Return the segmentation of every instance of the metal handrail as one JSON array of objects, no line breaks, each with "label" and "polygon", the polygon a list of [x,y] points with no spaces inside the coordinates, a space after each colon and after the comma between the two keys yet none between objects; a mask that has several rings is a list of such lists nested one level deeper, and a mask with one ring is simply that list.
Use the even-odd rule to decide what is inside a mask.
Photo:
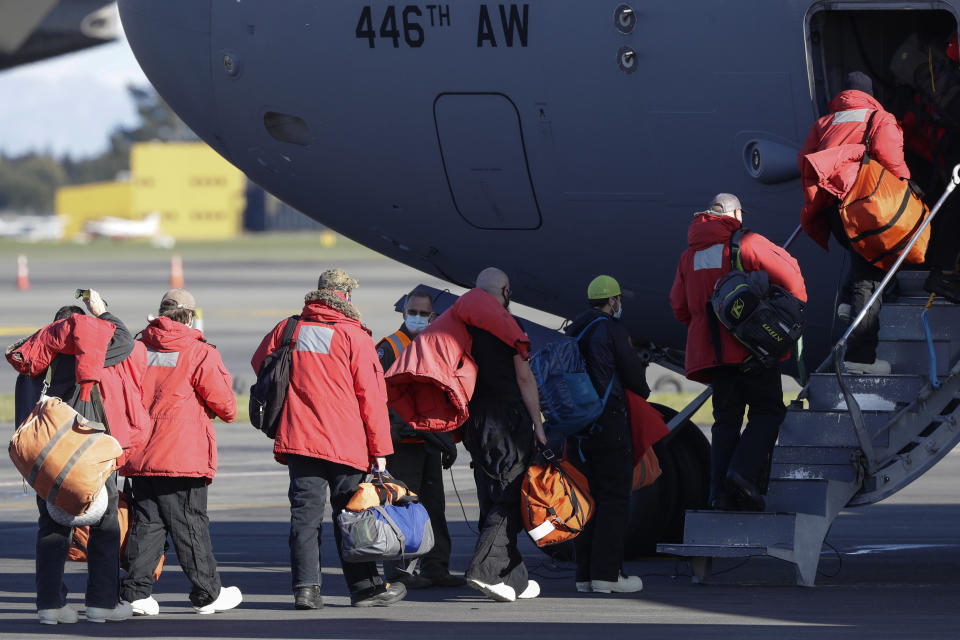
[{"label": "metal handrail", "polygon": [[[953,168],[951,179],[944,192],[905,248],[901,252],[894,264],[888,271],[870,298],[833,348],[830,354],[816,372],[820,372],[832,358],[837,379],[847,405],[859,443],[865,455],[867,471],[872,473],[876,470],[877,462],[874,458],[872,440],[866,429],[862,415],[862,410],[843,378],[843,359],[846,352],[848,338],[864,319],[873,305],[877,303],[888,285],[896,275],[910,251],[938,213],[942,205],[960,182],[960,163]],[[801,394],[808,388],[804,387]]]}]

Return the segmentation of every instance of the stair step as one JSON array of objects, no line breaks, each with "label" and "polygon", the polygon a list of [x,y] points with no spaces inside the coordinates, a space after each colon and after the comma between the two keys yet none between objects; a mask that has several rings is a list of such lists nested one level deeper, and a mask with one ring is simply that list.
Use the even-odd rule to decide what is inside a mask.
[{"label": "stair step", "polygon": [[848,483],[857,481],[858,472],[852,461],[841,464],[825,464],[799,461],[793,462],[771,463],[770,481],[777,480],[830,480]]},{"label": "stair step", "polygon": [[[867,375],[845,374],[844,380],[863,410],[878,411],[894,411],[899,403],[908,405],[916,399],[920,391],[928,382],[925,376],[909,374]],[[834,372],[814,374],[810,377],[808,398],[810,408],[816,410],[846,409],[846,403]]]},{"label": "stair step", "polygon": [[772,457],[772,463],[777,464],[802,463],[825,465],[844,465],[850,463],[853,455],[859,452],[859,447],[834,447],[812,446],[775,446]]},{"label": "stair step", "polygon": [[[925,335],[921,320],[922,306],[896,302],[883,304],[881,311],[879,336],[881,340],[925,340]],[[936,339],[940,339],[960,341],[960,334],[954,327],[960,327],[960,305],[947,304],[949,305],[933,305],[928,314],[932,337]]]},{"label": "stair step", "polygon": [[923,288],[923,284],[929,274],[929,270],[902,270],[897,273],[896,279],[897,281],[897,292],[902,296],[912,295],[919,296],[924,296],[928,295]]},{"label": "stair step", "polygon": [[[893,371],[897,373],[904,373],[927,374],[929,370],[928,346],[926,339],[914,339],[892,340],[880,340],[877,350],[877,358],[886,360],[892,364]],[[941,339],[933,341],[938,375],[945,375],[950,372],[951,365],[960,355],[960,340],[956,344],[956,348],[950,340]]]},{"label": "stair step", "polygon": [[[858,447],[859,442],[854,431],[849,412],[845,410],[836,410],[820,411],[791,409],[787,413],[785,419],[780,428],[778,443],[782,446],[835,446]],[[877,411],[862,411],[867,431],[875,434],[889,421],[893,414],[889,412]],[[885,433],[874,439],[875,446],[887,446],[889,433]]]},{"label": "stair step", "polygon": [[825,516],[828,494],[829,481],[822,479],[789,479],[771,478],[766,499],[766,511],[786,513],[805,513],[815,515]]},{"label": "stair step", "polygon": [[796,514],[774,513],[687,510],[686,515],[683,541],[685,545],[733,545],[764,546],[779,545],[789,547],[793,546]]},{"label": "stair step", "polygon": [[762,556],[767,554],[767,547],[763,546],[737,545],[738,546],[715,545],[662,544],[657,544],[658,553],[670,554],[685,557],[735,557]]}]

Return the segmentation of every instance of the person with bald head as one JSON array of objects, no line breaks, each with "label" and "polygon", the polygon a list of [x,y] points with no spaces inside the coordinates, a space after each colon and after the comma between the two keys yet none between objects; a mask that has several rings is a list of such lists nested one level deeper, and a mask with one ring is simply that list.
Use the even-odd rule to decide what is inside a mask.
[{"label": "person with bald head", "polygon": [[[480,509],[480,534],[471,563],[465,575],[469,585],[496,601],[506,602],[537,597],[540,592],[539,585],[529,577],[517,544],[517,536],[523,528],[520,509],[520,492],[522,480],[534,448],[534,439],[546,443],[541,417],[537,385],[526,358],[515,349],[493,334],[468,323],[467,328],[472,340],[470,351],[478,370],[475,388],[469,403],[469,416],[462,427],[463,442],[472,458]],[[509,308],[511,292],[509,277],[499,268],[489,267],[480,272],[476,281],[477,288],[487,293],[505,308]]]}]

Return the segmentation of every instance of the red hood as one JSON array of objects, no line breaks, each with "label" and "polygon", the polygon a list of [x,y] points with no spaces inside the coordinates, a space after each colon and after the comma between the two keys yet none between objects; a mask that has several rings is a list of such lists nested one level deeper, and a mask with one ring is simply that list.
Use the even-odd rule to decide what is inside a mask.
[{"label": "red hood", "polygon": [[828,106],[831,112],[836,113],[834,112],[865,108],[875,110],[882,111],[883,107],[875,98],[864,92],[857,90],[845,90],[835,96]]},{"label": "red hood", "polygon": [[153,320],[141,333],[141,339],[148,348],[157,351],[169,352],[174,351],[181,352],[199,340],[203,340],[203,332],[166,317],[161,317]]},{"label": "red hood", "polygon": [[719,243],[724,243],[728,241],[733,231],[741,227],[741,223],[731,216],[716,216],[708,214],[697,214],[688,229],[688,245],[694,249],[703,249]]},{"label": "red hood", "polygon": [[305,303],[301,313],[301,319],[306,321],[328,323],[343,323],[352,324],[357,326],[363,328],[362,323],[330,307],[321,301],[317,300],[313,300]]}]

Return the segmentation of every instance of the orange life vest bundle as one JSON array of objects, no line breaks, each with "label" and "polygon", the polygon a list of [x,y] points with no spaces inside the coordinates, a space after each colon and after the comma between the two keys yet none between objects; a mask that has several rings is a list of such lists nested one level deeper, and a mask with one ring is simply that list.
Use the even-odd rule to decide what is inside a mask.
[{"label": "orange life vest bundle", "polygon": [[[871,264],[889,270],[926,218],[928,209],[913,190],[908,180],[895,176],[870,157],[870,131],[875,111],[868,121],[864,141],[865,151],[855,182],[838,207],[845,231],[853,248]],[[908,253],[906,261],[919,265],[924,261],[930,236],[929,224]]]},{"label": "orange life vest bundle", "polygon": [[548,449],[543,452],[544,463],[535,463],[529,467],[523,480],[521,491],[521,513],[525,529],[537,546],[542,547],[567,541],[579,535],[593,514],[594,503],[589,493],[588,481],[570,462],[556,458],[552,451]]}]

